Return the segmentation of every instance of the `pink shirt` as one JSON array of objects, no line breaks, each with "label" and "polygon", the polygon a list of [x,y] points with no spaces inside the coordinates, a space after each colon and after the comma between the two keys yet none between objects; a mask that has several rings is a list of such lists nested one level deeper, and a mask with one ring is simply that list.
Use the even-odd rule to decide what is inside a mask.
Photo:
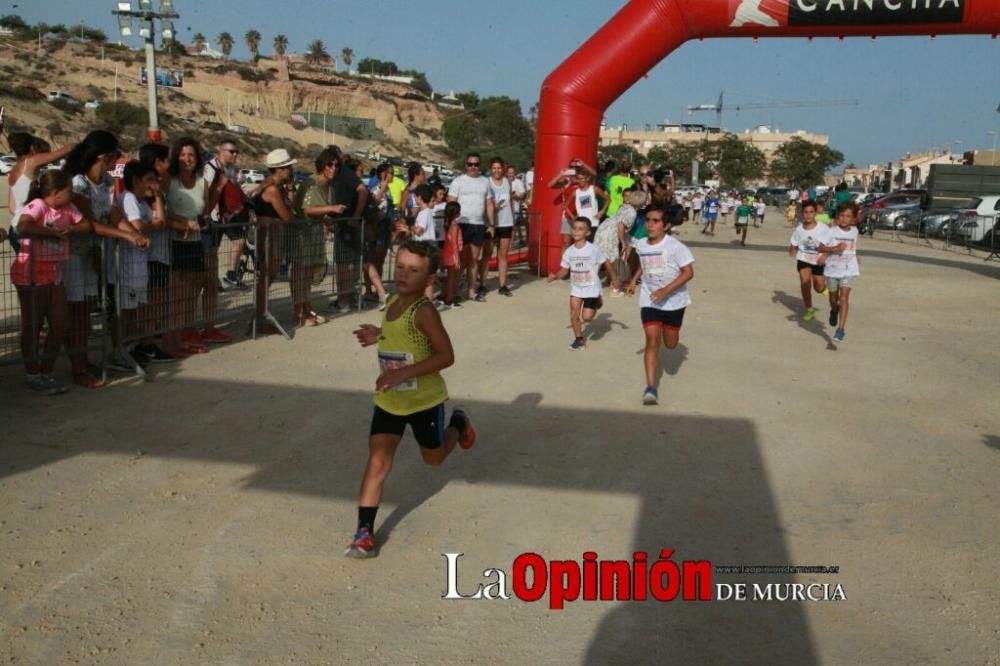
[{"label": "pink shirt", "polygon": [[[61,283],[58,264],[68,260],[70,256],[70,247],[68,239],[50,238],[32,238],[22,237],[17,257],[11,268],[12,281],[18,285],[39,284],[56,284]],[[59,209],[50,208],[42,199],[35,199],[24,206],[20,212],[20,216],[29,216],[38,224],[47,228],[64,230],[85,220],[73,203]]]}]

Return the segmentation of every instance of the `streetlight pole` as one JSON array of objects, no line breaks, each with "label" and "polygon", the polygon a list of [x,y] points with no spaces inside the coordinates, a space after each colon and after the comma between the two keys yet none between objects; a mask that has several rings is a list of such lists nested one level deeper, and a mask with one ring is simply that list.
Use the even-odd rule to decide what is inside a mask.
[{"label": "streetlight pole", "polygon": [[991,154],[991,165],[996,167],[997,161],[998,137],[1000,137],[1000,132],[996,131],[988,131],[987,134],[993,136],[993,146]]},{"label": "streetlight pole", "polygon": [[149,126],[146,134],[150,142],[158,143],[162,141],[162,133],[159,126],[157,96],[157,77],[155,63],[155,18],[162,22],[162,36],[164,41],[172,40],[174,36],[173,24],[167,20],[180,18],[173,8],[173,0],[160,0],[160,10],[156,12],[152,11],[152,0],[139,0],[139,11],[133,11],[131,0],[117,2],[118,9],[111,12],[118,17],[120,33],[126,37],[132,35],[132,18],[137,18],[141,21],[140,34],[144,39],[145,46]]}]

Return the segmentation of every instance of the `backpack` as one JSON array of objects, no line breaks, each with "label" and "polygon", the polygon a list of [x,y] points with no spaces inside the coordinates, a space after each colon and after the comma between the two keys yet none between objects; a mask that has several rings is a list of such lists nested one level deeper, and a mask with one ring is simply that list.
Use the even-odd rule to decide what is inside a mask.
[{"label": "backpack", "polygon": [[242,224],[250,222],[250,200],[239,185],[231,181],[227,181],[223,188],[219,203],[220,221],[224,224]]}]

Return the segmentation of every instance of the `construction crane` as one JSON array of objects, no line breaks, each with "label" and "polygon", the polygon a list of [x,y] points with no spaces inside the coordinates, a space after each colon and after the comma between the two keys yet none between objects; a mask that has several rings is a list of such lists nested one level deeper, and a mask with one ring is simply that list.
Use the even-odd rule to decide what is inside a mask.
[{"label": "construction crane", "polygon": [[688,113],[707,111],[712,111],[716,112],[718,129],[722,132],[722,113],[725,108],[737,111],[755,109],[793,108],[827,107],[844,106],[857,106],[860,102],[856,99],[812,100],[767,102],[763,103],[732,104],[728,107],[724,107],[724,90],[720,94],[716,104],[704,104],[687,107]]}]

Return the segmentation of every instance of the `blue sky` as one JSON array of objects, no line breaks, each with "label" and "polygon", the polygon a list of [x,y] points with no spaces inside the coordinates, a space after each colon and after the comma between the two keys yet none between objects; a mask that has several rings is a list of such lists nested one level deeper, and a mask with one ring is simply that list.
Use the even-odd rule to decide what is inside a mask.
[{"label": "blue sky", "polygon": [[[663,61],[607,110],[609,125],[625,123],[634,128],[669,120],[715,123],[714,113],[687,115],[687,105],[713,102],[724,89],[728,103],[800,100],[858,99],[858,107],[775,109],[725,113],[723,125],[737,133],[762,123],[785,130],[801,129],[830,136],[831,144],[858,165],[898,159],[908,150],[992,148],[993,138],[987,132],[1000,130],[1000,41],[982,35],[957,37],[826,40],[712,40],[688,43]],[[425,71],[435,89],[509,95],[520,99],[525,112],[536,101],[542,79],[619,9],[625,1],[575,0],[506,0],[502,2],[427,0],[420,2],[297,0],[293,3],[258,0],[176,0],[178,35],[186,41],[199,30],[213,40],[224,29],[238,38],[234,57],[248,56],[241,37],[249,28],[262,32],[265,53],[276,33],[288,35],[292,51],[301,51],[310,40],[320,38],[335,55],[346,45],[354,50],[356,61],[368,56],[397,62],[401,67]],[[0,14],[17,13],[30,22],[75,24],[81,21],[117,35],[113,0],[0,0]]]}]

